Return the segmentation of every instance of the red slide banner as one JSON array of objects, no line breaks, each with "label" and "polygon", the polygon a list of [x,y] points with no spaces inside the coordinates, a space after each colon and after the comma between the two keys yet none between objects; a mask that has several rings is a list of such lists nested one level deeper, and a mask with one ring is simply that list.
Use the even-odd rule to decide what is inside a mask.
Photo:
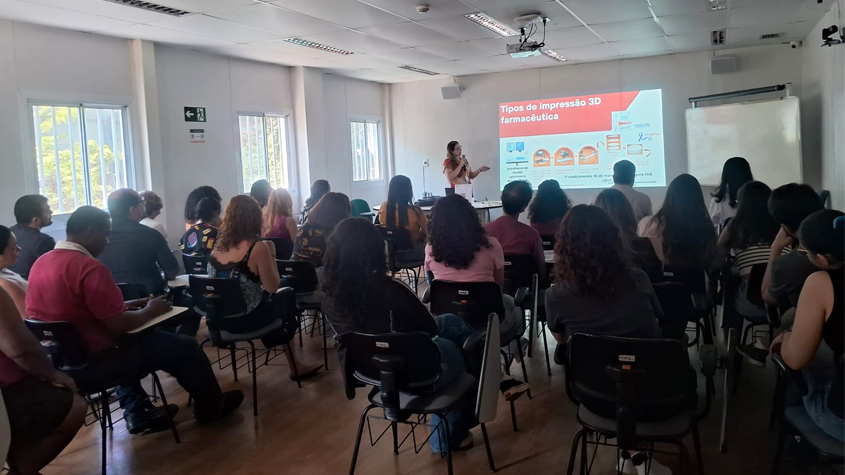
[{"label": "red slide banner", "polygon": [[504,103],[499,104],[500,120],[500,138],[563,134],[585,132],[608,131],[612,130],[612,113],[616,111],[626,111],[640,91],[578,96],[562,98]]}]

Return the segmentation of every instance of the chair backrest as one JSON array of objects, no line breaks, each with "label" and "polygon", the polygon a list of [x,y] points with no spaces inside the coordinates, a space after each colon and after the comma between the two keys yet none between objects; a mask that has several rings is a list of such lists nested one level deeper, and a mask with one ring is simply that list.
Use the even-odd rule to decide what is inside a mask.
[{"label": "chair backrest", "polygon": [[568,368],[572,392],[586,408],[603,417],[615,418],[620,428],[620,440],[624,434],[630,435],[631,425],[637,422],[667,418],[688,409],[688,396],[691,388],[690,381],[694,377],[689,362],[687,350],[680,341],[669,339],[637,339],[579,334],[575,334],[570,342],[570,356]]},{"label": "chair backrest", "polygon": [[351,217],[360,217],[363,213],[367,213],[371,211],[371,209],[367,201],[360,199],[353,199],[350,203]]},{"label": "chair backrest", "polygon": [[194,256],[182,253],[182,258],[184,265],[187,274],[194,275],[207,275],[208,273],[207,269],[208,259],[208,255],[198,255]]},{"label": "chair backrest", "polygon": [[556,239],[554,235],[541,235],[541,239],[544,251],[545,250],[554,250]]},{"label": "chair backrest", "polygon": [[823,207],[827,208],[830,200],[831,194],[829,190],[819,190],[817,193],[821,202]]},{"label": "chair backrest", "polygon": [[56,368],[63,371],[70,371],[83,368],[88,365],[89,353],[88,346],[76,327],[72,323],[63,321],[47,322],[30,319],[26,319],[25,324],[40,342],[47,352]]},{"label": "chair backrest", "polygon": [[293,243],[291,239],[287,238],[279,238],[263,237],[262,240],[273,242],[276,250],[276,255],[277,259],[288,260],[290,259],[293,249]]},{"label": "chair backrest", "polygon": [[463,318],[469,325],[476,329],[485,328],[487,321],[487,316],[491,313],[495,313],[501,321],[505,316],[501,290],[496,282],[476,282],[468,283],[434,280],[430,287],[430,310],[435,315],[451,313]]},{"label": "chair backrest", "polygon": [[749,303],[764,308],[765,304],[762,298],[761,288],[763,279],[768,264],[757,264],[752,266],[749,278],[746,296]]},{"label": "chair backrest", "polygon": [[476,420],[480,423],[495,421],[499,398],[499,386],[502,377],[502,373],[499,355],[500,340],[499,320],[494,313],[488,316],[482,361],[478,384],[478,390],[476,400]]},{"label": "chair backrest", "polygon": [[179,268],[178,275],[187,274],[184,264],[184,262],[181,258],[182,252],[180,249],[176,249],[171,251],[172,254],[179,264]]},{"label": "chair backrest", "polygon": [[679,340],[684,336],[688,320],[694,319],[692,301],[689,293],[681,283],[675,282],[664,282],[652,284],[653,288],[663,310],[664,316],[659,322],[662,332],[664,338],[670,338]]},{"label": "chair backrest", "polygon": [[532,294],[537,290],[534,287],[534,276],[539,274],[539,270],[534,256],[530,255],[506,255],[504,257],[504,278],[503,293],[514,296],[518,288],[527,287]]},{"label": "chair backrest", "polygon": [[665,265],[663,273],[664,279],[668,282],[676,282],[680,283],[691,293],[706,293],[707,272],[703,269],[699,268],[693,268]]},{"label": "chair backrest", "polygon": [[117,285],[121,292],[123,296],[124,301],[133,300],[148,297],[149,295],[144,285],[139,283],[118,283]]},{"label": "chair backrest", "polygon": [[306,261],[300,261],[280,260],[276,261],[279,274],[285,286],[289,286],[293,288],[295,294],[300,295],[310,294],[316,291],[319,286],[319,282],[314,265]]},{"label": "chair backrest", "polygon": [[238,279],[222,278],[212,278],[204,276],[193,275],[189,276],[189,285],[195,310],[200,314],[205,316],[208,320],[210,330],[214,331],[217,322],[223,319],[240,317],[246,315],[247,309],[242,290]]},{"label": "chair backrest", "polygon": [[380,225],[376,227],[383,238],[389,245],[392,241],[396,252],[397,251],[403,251],[411,249],[413,245],[409,231],[404,228],[388,228]]}]

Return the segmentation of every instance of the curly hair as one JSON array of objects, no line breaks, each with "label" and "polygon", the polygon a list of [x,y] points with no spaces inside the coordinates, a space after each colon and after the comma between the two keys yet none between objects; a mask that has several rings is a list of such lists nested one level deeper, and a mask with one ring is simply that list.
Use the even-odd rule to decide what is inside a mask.
[{"label": "curly hair", "polygon": [[[344,309],[357,328],[364,328],[368,326],[365,320],[372,303],[380,299],[383,286],[388,277],[384,242],[373,224],[364,218],[347,218],[339,223],[329,239],[323,260],[323,275],[321,283],[327,297],[338,303],[336,307]],[[337,319],[343,316],[332,315]]]},{"label": "curly hair", "polygon": [[620,290],[631,284],[630,265],[622,244],[620,232],[606,212],[596,206],[578,205],[570,210],[565,217],[556,237],[554,270],[556,283],[560,283],[581,296],[597,296],[607,299]]},{"label": "curly hair", "polygon": [[154,191],[150,190],[145,190],[139,193],[145,204],[145,209],[147,218],[148,217],[163,209],[163,201],[161,197],[157,195]]},{"label": "curly hair", "polygon": [[243,241],[254,242],[260,238],[262,227],[262,214],[261,207],[255,199],[248,195],[237,195],[230,200],[225,210],[218,234],[218,238],[215,247],[216,251],[224,252],[236,246]]},{"label": "curly hair", "polygon": [[771,244],[778,233],[779,225],[768,211],[768,203],[771,193],[771,189],[764,182],[752,181],[743,185],[738,191],[737,197],[738,203],[736,216],[728,224],[728,234],[731,238],[731,246],[737,249],[743,249],[756,244]]},{"label": "curly hair", "polygon": [[529,206],[528,211],[529,221],[532,223],[547,223],[562,219],[571,207],[571,202],[556,180],[546,180],[539,185],[536,195]]},{"label": "curly hair", "polygon": [[467,269],[474,259],[476,254],[483,247],[491,248],[486,232],[480,223],[477,212],[467,200],[459,195],[451,195],[437,200],[432,208],[429,223],[429,235],[428,240],[432,249],[431,254],[434,260],[455,269]]},{"label": "curly hair", "polygon": [[293,218],[293,205],[292,198],[288,191],[283,188],[278,188],[271,193],[266,207],[264,209],[262,236],[269,236],[273,228],[278,221],[289,217]]},{"label": "curly hair", "polygon": [[351,211],[350,200],[346,194],[334,192],[329,192],[323,196],[310,212],[305,225],[319,227],[325,230],[329,235],[341,221],[350,217]]},{"label": "curly hair", "polygon": [[185,203],[184,218],[186,223],[193,224],[199,219],[196,214],[197,206],[203,198],[210,198],[222,203],[222,199],[220,194],[215,188],[205,185],[207,186],[201,186],[193,190],[188,196]]},{"label": "curly hair", "polygon": [[697,268],[711,265],[716,245],[715,230],[710,219],[699,181],[690,174],[681,174],[670,183],[661,209],[654,216],[654,222],[661,231],[663,247],[666,262],[677,266]]}]

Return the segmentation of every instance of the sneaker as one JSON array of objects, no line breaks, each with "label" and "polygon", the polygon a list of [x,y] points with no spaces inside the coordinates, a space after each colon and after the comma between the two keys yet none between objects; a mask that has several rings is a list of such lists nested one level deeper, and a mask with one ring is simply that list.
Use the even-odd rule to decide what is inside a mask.
[{"label": "sneaker", "polygon": [[457,448],[454,450],[465,450],[473,447],[474,443],[473,437],[472,433],[468,431],[465,437],[461,441]]},{"label": "sneaker", "polygon": [[235,390],[222,393],[222,401],[217,411],[209,414],[203,414],[203,410],[199,409],[199,404],[195,404],[194,419],[201,423],[209,423],[219,420],[233,412],[240,406],[244,399],[244,393],[240,390]]},{"label": "sneaker", "polygon": [[629,475],[672,475],[672,470],[653,458],[651,459],[649,468],[647,459],[638,465],[634,465],[634,457],[627,459],[620,457],[617,467],[617,471],[621,471],[622,474]]},{"label": "sneaker", "polygon": [[760,348],[754,344],[745,344],[737,347],[737,351],[744,356],[749,363],[759,367],[766,367],[766,362],[769,352],[765,349]]},{"label": "sneaker", "polygon": [[170,429],[171,425],[171,419],[179,412],[179,407],[174,404],[170,404],[166,407],[157,407],[134,414],[125,415],[126,424],[128,432],[133,435],[140,434],[149,434]]},{"label": "sneaker", "polygon": [[506,379],[501,381],[500,385],[500,389],[506,401],[513,402],[519,398],[530,389],[528,383],[514,379]]}]

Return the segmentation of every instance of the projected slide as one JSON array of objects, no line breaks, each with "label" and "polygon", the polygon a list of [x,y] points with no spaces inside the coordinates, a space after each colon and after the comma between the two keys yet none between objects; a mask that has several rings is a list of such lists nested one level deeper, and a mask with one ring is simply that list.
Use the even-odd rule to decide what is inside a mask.
[{"label": "projected slide", "polygon": [[502,187],[510,181],[527,179],[535,188],[546,179],[556,179],[564,189],[604,188],[612,185],[612,167],[615,162],[626,158],[637,166],[636,187],[666,187],[665,171],[661,89],[649,90],[505,103],[499,104],[500,146],[500,183]]}]

